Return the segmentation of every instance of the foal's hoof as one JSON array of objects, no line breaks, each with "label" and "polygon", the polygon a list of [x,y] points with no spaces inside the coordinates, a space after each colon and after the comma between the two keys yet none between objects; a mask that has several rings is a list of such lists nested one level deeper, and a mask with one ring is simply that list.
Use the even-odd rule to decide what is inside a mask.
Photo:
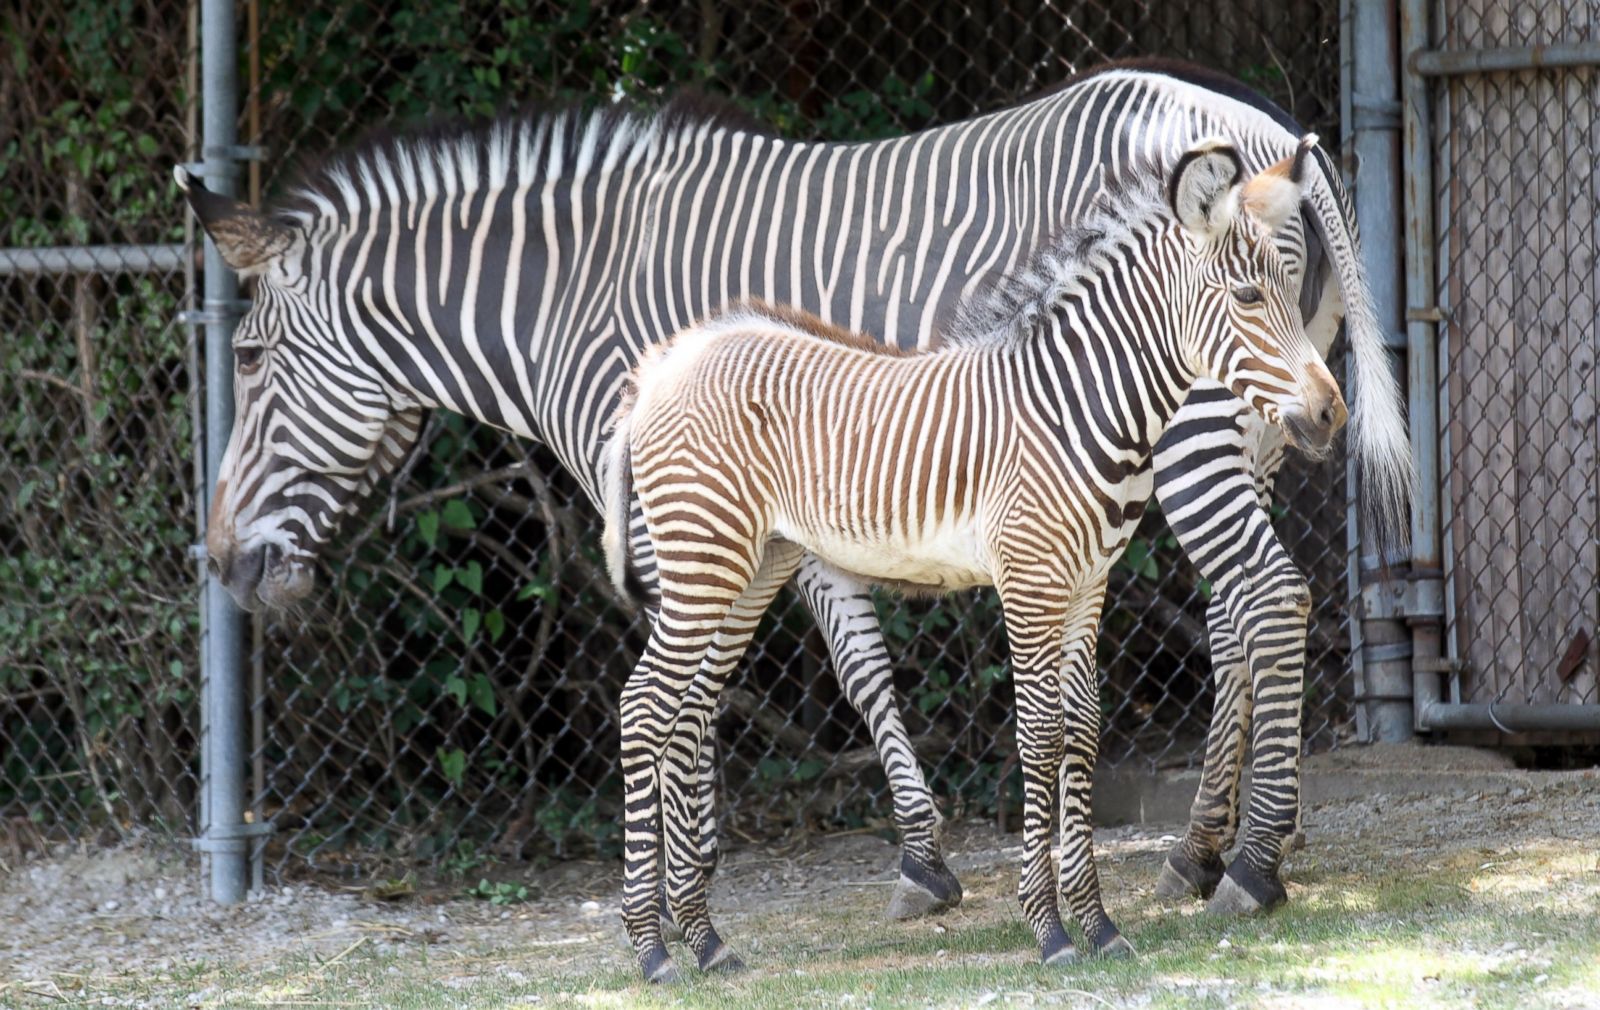
[{"label": "foal's hoof", "polygon": [[746,964],[732,948],[725,943],[719,943],[707,956],[699,960],[699,966],[702,971],[724,974],[732,974],[746,971]]},{"label": "foal's hoof", "polygon": [[1066,966],[1075,964],[1082,960],[1080,950],[1070,943],[1054,951],[1043,954],[1041,960],[1043,965],[1052,966]]},{"label": "foal's hoof", "polygon": [[674,984],[681,981],[681,977],[664,946],[657,945],[640,958],[641,969],[646,981],[651,984]]},{"label": "foal's hoof", "polygon": [[890,920],[906,920],[936,913],[959,905],[964,894],[958,879],[941,863],[935,867],[926,867],[916,863],[908,857],[903,857],[900,876],[894,887],[887,913]]},{"label": "foal's hoof", "polygon": [[1213,894],[1224,874],[1223,864],[1220,859],[1197,864],[1178,849],[1174,849],[1168,856],[1158,877],[1155,889],[1156,896],[1164,900],[1180,900],[1192,897],[1208,898]]},{"label": "foal's hoof", "polygon": [[1108,941],[1097,948],[1096,955],[1101,958],[1123,960],[1136,957],[1136,951],[1129,941],[1118,932]]},{"label": "foal's hoof", "polygon": [[1236,860],[1219,883],[1207,907],[1207,913],[1228,916],[1247,916],[1266,913],[1284,904],[1287,899],[1286,889],[1278,879],[1261,874],[1240,860]]}]

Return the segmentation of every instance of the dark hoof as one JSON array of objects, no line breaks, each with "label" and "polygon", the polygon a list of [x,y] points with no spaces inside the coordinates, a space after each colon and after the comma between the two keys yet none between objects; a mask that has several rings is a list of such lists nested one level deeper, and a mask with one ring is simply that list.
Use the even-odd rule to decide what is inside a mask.
[{"label": "dark hoof", "polygon": [[732,974],[745,971],[747,966],[739,956],[727,943],[719,943],[711,952],[709,956],[700,959],[699,966],[702,971],[726,974]]},{"label": "dark hoof", "polygon": [[1196,896],[1208,899],[1215,891],[1224,874],[1224,867],[1219,857],[1199,864],[1189,858],[1179,849],[1174,849],[1167,857],[1157,881],[1155,891],[1156,896],[1164,900],[1179,900]]},{"label": "dark hoof", "polygon": [[673,984],[681,981],[681,977],[664,946],[658,945],[639,958],[642,972],[646,981],[652,984]]},{"label": "dark hoof", "polygon": [[1241,860],[1236,860],[1229,868],[1207,906],[1208,913],[1229,916],[1248,916],[1269,912],[1285,903],[1288,895],[1280,880],[1259,873]]},{"label": "dark hoof", "polygon": [[895,886],[888,909],[888,917],[893,920],[906,920],[936,913],[957,906],[963,898],[963,890],[957,878],[941,863],[932,868],[924,866],[903,855],[900,877]]},{"label": "dark hoof", "polygon": [[1048,926],[1048,935],[1041,945],[1041,961],[1044,965],[1059,966],[1074,964],[1081,960],[1081,953],[1072,942],[1058,922]]},{"label": "dark hoof", "polygon": [[1098,957],[1109,959],[1133,959],[1136,955],[1136,951],[1129,941],[1119,933],[1115,933],[1111,939],[1098,947],[1096,953]]}]

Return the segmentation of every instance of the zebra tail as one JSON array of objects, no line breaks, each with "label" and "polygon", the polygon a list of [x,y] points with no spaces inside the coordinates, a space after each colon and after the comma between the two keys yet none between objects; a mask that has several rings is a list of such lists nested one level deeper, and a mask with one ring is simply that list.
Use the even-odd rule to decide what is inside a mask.
[{"label": "zebra tail", "polygon": [[1404,403],[1397,378],[1359,258],[1359,238],[1352,205],[1331,157],[1321,148],[1315,149],[1321,183],[1307,188],[1324,242],[1333,259],[1345,305],[1345,323],[1352,355],[1350,446],[1358,461],[1364,507],[1377,541],[1376,554],[1385,561],[1409,545],[1409,504],[1417,489]]},{"label": "zebra tail", "polygon": [[605,522],[603,536],[603,546],[608,570],[613,583],[622,599],[637,610],[643,608],[645,597],[644,588],[632,563],[631,550],[631,508],[634,486],[631,464],[631,429],[634,401],[633,392],[629,390],[619,408],[610,438],[604,451],[602,485]]}]

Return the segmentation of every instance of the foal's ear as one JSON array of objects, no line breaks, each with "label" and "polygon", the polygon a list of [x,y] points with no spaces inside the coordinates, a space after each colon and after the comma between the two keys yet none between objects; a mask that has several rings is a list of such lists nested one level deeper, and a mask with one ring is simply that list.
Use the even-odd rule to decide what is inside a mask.
[{"label": "foal's ear", "polygon": [[1220,139],[1208,139],[1198,143],[1179,158],[1168,185],[1169,203],[1182,225],[1190,231],[1207,238],[1218,238],[1227,231],[1237,210],[1238,192],[1243,175],[1243,162],[1237,150],[1228,142]]},{"label": "foal's ear", "polygon": [[263,215],[242,202],[210,191],[203,182],[179,165],[174,172],[175,178],[206,233],[215,243],[224,262],[242,276],[252,276],[265,272],[273,261],[291,251],[301,239],[301,232],[290,224]]},{"label": "foal's ear", "polygon": [[1307,159],[1318,140],[1316,134],[1307,134],[1300,141],[1294,154],[1276,163],[1254,176],[1243,188],[1243,204],[1248,211],[1265,225],[1270,232],[1276,233],[1297,211],[1303,195]]}]

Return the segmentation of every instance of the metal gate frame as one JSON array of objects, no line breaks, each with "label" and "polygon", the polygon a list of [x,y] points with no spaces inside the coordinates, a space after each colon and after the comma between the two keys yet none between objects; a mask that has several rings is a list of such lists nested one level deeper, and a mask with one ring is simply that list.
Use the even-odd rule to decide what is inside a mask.
[{"label": "metal gate frame", "polygon": [[[1449,76],[1543,69],[1600,66],[1600,42],[1583,42],[1543,46],[1449,50],[1432,48],[1428,0],[1399,0],[1398,39],[1388,10],[1369,11],[1370,35],[1362,36],[1360,8],[1387,8],[1387,3],[1356,0],[1354,59],[1359,70],[1363,55],[1374,62],[1392,53],[1399,85],[1398,108],[1402,144],[1397,187],[1404,193],[1403,236],[1396,242],[1386,240],[1393,229],[1379,218],[1361,214],[1370,262],[1400,254],[1404,265],[1404,321],[1412,447],[1420,485],[1413,512],[1408,572],[1362,588],[1363,632],[1375,626],[1382,634],[1409,625],[1409,644],[1384,637],[1388,653],[1375,657],[1366,649],[1368,698],[1378,706],[1396,703],[1409,692],[1410,727],[1379,723],[1378,739],[1405,739],[1412,731],[1495,730],[1507,734],[1547,731],[1571,733],[1600,731],[1600,704],[1457,703],[1461,663],[1445,654],[1442,637],[1446,603],[1443,576],[1441,509],[1441,414],[1451,408],[1439,397],[1441,307],[1437,303],[1436,259],[1439,239],[1434,220],[1432,81]],[[1353,96],[1359,132],[1363,95],[1359,88]],[[1406,659],[1409,666],[1409,686],[1401,680]],[[1383,675],[1374,679],[1373,666],[1379,666]]]}]

